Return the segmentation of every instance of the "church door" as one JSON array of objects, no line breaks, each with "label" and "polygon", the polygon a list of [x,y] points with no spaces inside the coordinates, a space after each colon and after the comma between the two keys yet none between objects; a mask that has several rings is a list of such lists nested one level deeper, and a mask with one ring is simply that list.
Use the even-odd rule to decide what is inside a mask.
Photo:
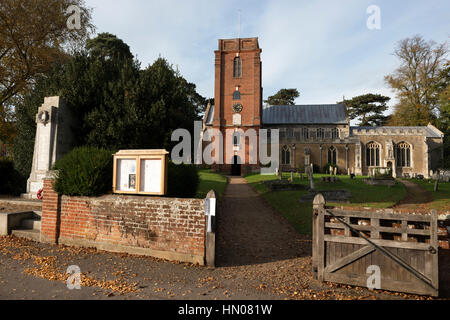
[{"label": "church door", "polygon": [[239,156],[235,156],[233,157],[232,172],[232,176],[241,176],[241,165],[239,160]]}]

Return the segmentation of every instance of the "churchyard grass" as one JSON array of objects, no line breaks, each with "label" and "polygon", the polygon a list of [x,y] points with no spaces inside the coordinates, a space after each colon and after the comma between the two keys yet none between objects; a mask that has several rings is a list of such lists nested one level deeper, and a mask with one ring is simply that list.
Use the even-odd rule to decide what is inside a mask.
[{"label": "churchyard grass", "polygon": [[205,198],[208,192],[212,189],[216,191],[219,199],[221,198],[225,190],[227,183],[227,178],[220,174],[216,173],[206,169],[201,169],[203,170],[199,170],[199,175],[200,181],[199,186],[197,192],[197,198]]},{"label": "churchyard grass", "polygon": [[[334,183],[321,182],[321,178],[328,175],[314,174],[314,181],[316,190],[329,190],[344,189],[350,191],[351,194],[350,203],[328,203],[328,205],[341,206],[341,205],[357,207],[386,208],[391,207],[406,196],[406,191],[402,184],[399,183],[393,187],[379,186],[372,186],[364,184],[363,179],[367,177],[356,177],[352,179],[348,176],[336,176],[342,181]],[[246,176],[246,180],[266,199],[274,209],[285,216],[288,221],[295,227],[297,231],[303,234],[311,234],[311,226],[312,202],[300,202],[300,197],[306,194],[307,190],[293,191],[280,191],[272,192],[265,186],[264,181],[277,179],[276,175],[265,175],[253,174]],[[299,179],[298,174],[294,174],[294,183],[308,185],[309,187],[309,179]],[[288,179],[291,175],[283,172],[283,179]]]},{"label": "churchyard grass", "polygon": [[433,202],[429,204],[430,208],[438,210],[446,211],[444,210],[450,211],[450,182],[439,182],[438,187],[438,191],[434,193],[434,188],[435,180],[427,180],[413,179],[412,181],[431,193],[433,197]]}]

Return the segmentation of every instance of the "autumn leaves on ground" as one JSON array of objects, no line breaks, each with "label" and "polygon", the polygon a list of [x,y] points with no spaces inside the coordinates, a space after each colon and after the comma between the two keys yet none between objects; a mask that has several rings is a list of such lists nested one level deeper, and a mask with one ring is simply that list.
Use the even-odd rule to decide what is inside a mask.
[{"label": "autumn leaves on ground", "polygon": [[[249,299],[253,300],[270,299],[431,299],[426,297],[365,289],[328,283],[321,283],[313,279],[311,269],[311,241],[310,236],[301,235],[278,213],[271,209],[251,187],[241,178],[232,178],[223,196],[223,203],[219,217],[216,254],[217,268],[208,268],[187,264],[170,262],[147,257],[102,252],[92,249],[83,249],[37,243],[12,237],[0,237],[0,299],[148,299],[152,300],[171,299]],[[81,269],[81,290],[69,290],[66,283],[69,276],[67,268],[74,265]]]}]

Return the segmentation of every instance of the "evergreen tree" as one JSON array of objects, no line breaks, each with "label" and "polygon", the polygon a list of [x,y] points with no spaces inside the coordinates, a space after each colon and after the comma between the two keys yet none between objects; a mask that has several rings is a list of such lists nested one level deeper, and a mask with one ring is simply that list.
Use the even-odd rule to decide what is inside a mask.
[{"label": "evergreen tree", "polygon": [[353,120],[357,119],[360,121],[359,126],[382,126],[386,121],[387,117],[383,113],[389,108],[386,104],[390,99],[389,97],[383,96],[379,94],[366,94],[341,102],[337,102],[345,104],[350,119]]}]

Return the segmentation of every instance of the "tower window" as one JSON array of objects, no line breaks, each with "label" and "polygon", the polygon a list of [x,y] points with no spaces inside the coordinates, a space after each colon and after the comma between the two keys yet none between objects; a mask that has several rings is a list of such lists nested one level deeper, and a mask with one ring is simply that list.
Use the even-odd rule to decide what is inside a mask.
[{"label": "tower window", "polygon": [[411,146],[407,143],[403,142],[399,144],[398,143],[397,150],[397,160],[396,158],[397,167],[411,167]]},{"label": "tower window", "polygon": [[239,56],[234,59],[233,68],[233,77],[236,78],[240,78],[242,75],[242,62]]},{"label": "tower window", "polygon": [[379,167],[380,165],[380,145],[374,142],[370,142],[366,147],[366,165],[369,167]]},{"label": "tower window", "polygon": [[235,132],[233,135],[233,145],[236,146],[240,146],[240,134],[239,132]]},{"label": "tower window", "polygon": [[335,147],[333,146],[331,146],[328,150],[328,163],[331,164],[336,165],[337,163],[337,151]]}]

